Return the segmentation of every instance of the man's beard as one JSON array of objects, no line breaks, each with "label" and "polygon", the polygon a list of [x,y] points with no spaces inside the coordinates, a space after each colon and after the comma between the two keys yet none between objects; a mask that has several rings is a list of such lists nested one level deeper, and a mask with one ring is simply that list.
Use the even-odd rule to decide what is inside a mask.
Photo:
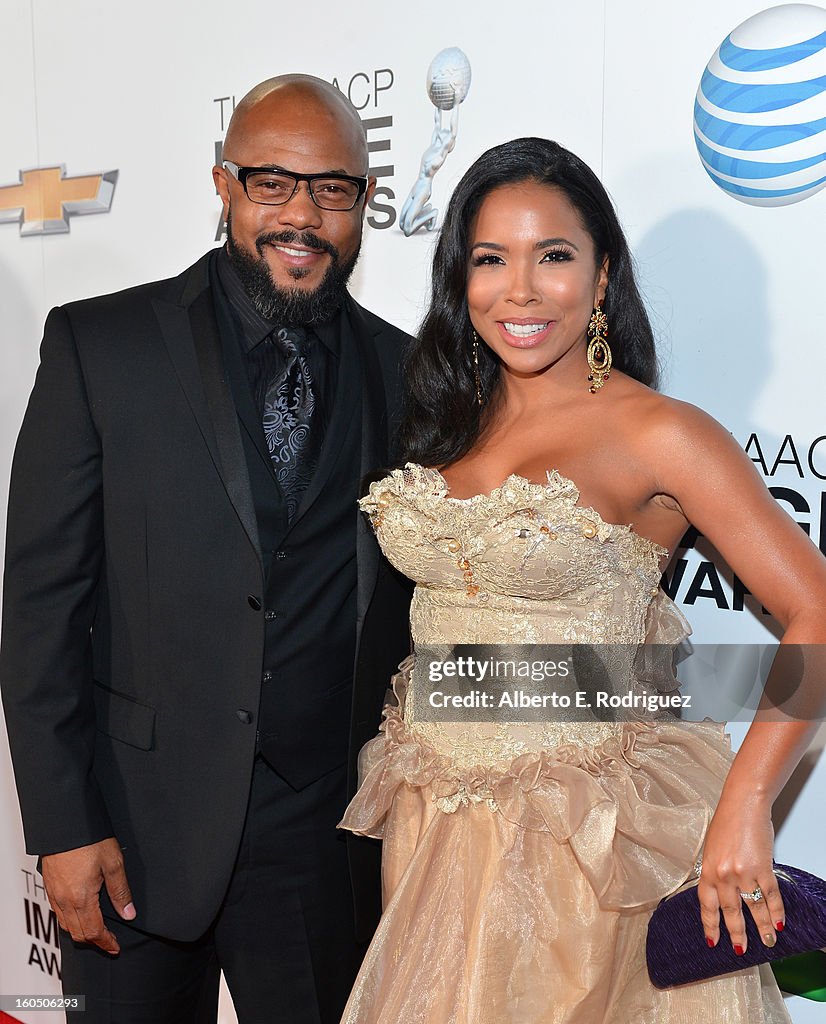
[{"label": "man's beard", "polygon": [[[358,259],[361,239],[350,257],[342,263],[339,251],[333,244],[308,231],[287,230],[260,234],[255,241],[257,257],[234,241],[231,226],[231,215],[227,216],[227,254],[247,294],[257,311],[264,319],[285,325],[305,325],[323,322],[330,319],[343,303],[346,293],[346,285]],[[313,290],[296,288],[286,289],[275,285],[263,249],[268,244],[304,246],[329,253],[330,264],[320,284]],[[298,281],[308,273],[306,269],[298,267],[290,270],[291,275]]]}]

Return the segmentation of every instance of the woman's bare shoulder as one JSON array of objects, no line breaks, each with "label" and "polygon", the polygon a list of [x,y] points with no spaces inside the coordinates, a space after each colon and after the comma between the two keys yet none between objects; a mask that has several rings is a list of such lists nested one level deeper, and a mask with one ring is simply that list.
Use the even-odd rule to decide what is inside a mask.
[{"label": "woman's bare shoulder", "polygon": [[[611,405],[609,418],[613,429],[619,430],[625,439],[657,450],[664,448],[673,451],[675,443],[681,446],[686,444],[737,447],[728,430],[711,415],[696,405],[658,392],[623,374],[617,377],[617,393]],[[606,387],[613,383],[613,378]]]}]

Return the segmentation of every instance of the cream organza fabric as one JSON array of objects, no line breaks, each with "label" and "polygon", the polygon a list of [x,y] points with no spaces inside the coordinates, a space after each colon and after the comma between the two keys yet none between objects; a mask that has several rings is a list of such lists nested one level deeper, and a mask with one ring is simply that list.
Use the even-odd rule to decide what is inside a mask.
[{"label": "cream organza fabric", "polygon": [[[669,991],[654,990],[647,976],[644,947],[648,918],[657,901],[689,878],[732,756],[722,726],[712,723],[647,722],[435,723],[413,720],[406,694],[417,686],[409,658],[393,681],[399,707],[386,707],[380,735],[366,745],[359,760],[361,785],[340,826],[383,841],[383,916],[346,1007],[342,1024],[784,1024],[789,1020],[770,972],[754,969]],[[413,643],[675,643],[688,632],[686,621],[658,587],[662,549],[627,526],[605,523],[594,509],[580,507],[576,485],[553,471],[541,485],[514,475],[490,494],[454,500],[439,472],[412,464],[373,484],[361,502],[391,563],[417,583],[411,610]]]}]

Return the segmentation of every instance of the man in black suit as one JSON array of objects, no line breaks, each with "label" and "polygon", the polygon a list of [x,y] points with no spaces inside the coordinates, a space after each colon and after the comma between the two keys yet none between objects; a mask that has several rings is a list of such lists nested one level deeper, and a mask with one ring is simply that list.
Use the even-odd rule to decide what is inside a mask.
[{"label": "man in black suit", "polygon": [[376,182],[367,176],[367,147],[358,114],[333,86],[306,76],[286,76],[261,83],[238,105],[226,135],[223,164],[212,171],[228,223],[228,245],[209,253],[179,277],[54,309],[46,323],[40,367],[15,453],[9,511],[0,672],[28,850],[41,856],[44,882],[61,928],[64,992],[86,995],[88,1024],[203,1024],[215,1020],[219,971],[225,972],[241,1024],[336,1023],[379,906],[376,851],[364,840],[347,841],[334,828],[355,785],[355,754],[375,732],[389,675],[407,651],[407,587],[382,558],[355,505],[364,475],[386,464],[400,396],[398,366],[406,336],[357,305],[344,288],[358,256],[365,207]]}]

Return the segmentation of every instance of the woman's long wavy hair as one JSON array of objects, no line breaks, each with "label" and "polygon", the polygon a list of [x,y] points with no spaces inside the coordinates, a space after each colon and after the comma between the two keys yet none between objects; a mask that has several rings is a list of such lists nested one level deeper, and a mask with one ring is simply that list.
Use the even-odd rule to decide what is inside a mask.
[{"label": "woman's long wavy hair", "polygon": [[[537,138],[520,138],[489,149],[467,171],[452,194],[434,256],[430,304],[417,338],[405,358],[406,396],[398,434],[398,449],[404,459],[430,467],[451,464],[469,451],[495,411],[499,396],[500,366],[497,357],[481,340],[478,346],[479,369],[485,404],[480,408],[477,396],[471,326],[466,299],[472,225],[483,201],[496,187],[533,181],[560,190],[576,210],[593,241],[599,265],[607,254],[609,261],[608,285],[603,306],[609,321],[609,338],[615,367],[649,386],[657,386],[657,363],[652,330],[636,284],[631,255],[612,203],[599,179],[580,158],[553,141]],[[583,393],[586,400],[585,370],[583,366]]]}]

